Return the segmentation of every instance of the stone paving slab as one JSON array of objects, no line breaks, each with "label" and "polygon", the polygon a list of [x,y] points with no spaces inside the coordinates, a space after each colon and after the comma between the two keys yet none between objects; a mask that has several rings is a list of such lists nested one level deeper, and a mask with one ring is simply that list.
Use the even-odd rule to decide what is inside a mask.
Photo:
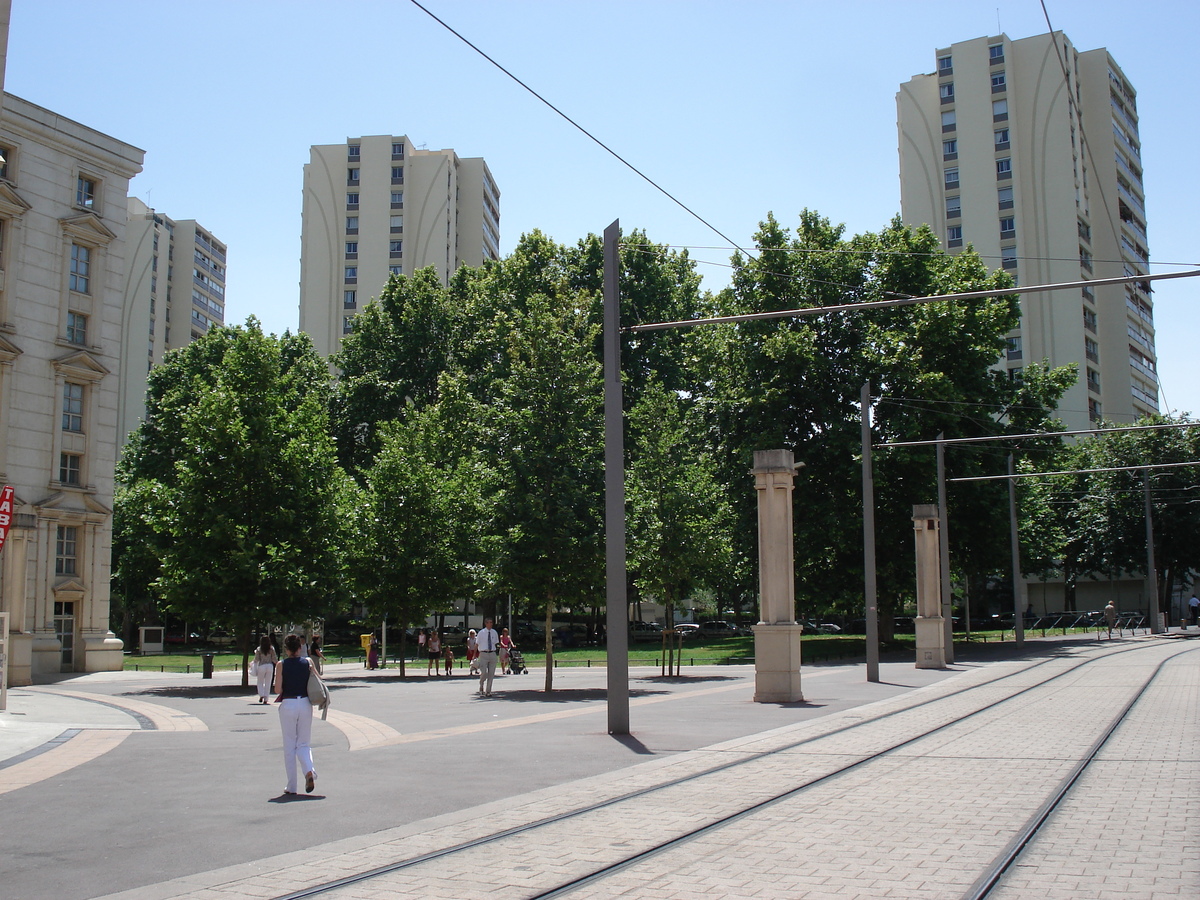
[{"label": "stone paving slab", "polygon": [[[1116,709],[1139,683],[1134,658],[1122,659],[1123,648],[1109,647],[1080,651],[1105,659],[1083,675],[1070,674],[1029,702],[1011,701],[1004,716],[993,710],[962,722],[924,746],[839,777],[824,787],[755,814],[751,823],[699,839],[578,892],[577,896],[729,897],[792,896],[957,897],[1072,765],[1074,753],[1089,745],[1105,711]],[[340,897],[407,896],[426,893],[433,877],[442,896],[468,896],[497,889],[518,897],[588,871],[591,866],[650,846],[776,791],[781,784],[824,772],[931,725],[952,720],[1002,690],[998,676],[1011,673],[1007,690],[1064,670],[1079,660],[1072,656],[1029,669],[991,667],[853,711],[676,756],[576,783],[567,797],[560,790],[538,792],[515,804],[485,806],[362,842],[307,853],[305,861],[263,860],[270,877],[227,871],[168,885],[117,895],[124,898],[252,896],[326,882],[339,871],[360,871],[395,859],[415,856],[580,805],[711,768],[715,759],[749,758],[765,751],[777,751],[698,786],[678,786],[640,800],[635,813],[615,805],[531,834],[526,834],[331,894]],[[892,713],[860,732],[839,730],[864,716]],[[1176,649],[1161,645],[1141,650],[1157,659]],[[490,873],[486,887],[478,872]]]}]

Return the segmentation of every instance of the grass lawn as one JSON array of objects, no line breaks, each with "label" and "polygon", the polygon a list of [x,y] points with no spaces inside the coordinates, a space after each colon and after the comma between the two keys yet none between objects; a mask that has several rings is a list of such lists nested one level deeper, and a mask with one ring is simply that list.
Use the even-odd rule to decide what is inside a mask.
[{"label": "grass lawn", "polygon": [[[682,666],[722,664],[749,664],[753,662],[754,640],[751,635],[730,638],[685,640],[681,652]],[[805,635],[802,639],[802,659],[809,663],[861,658],[865,656],[865,637],[850,635]],[[128,671],[201,672],[204,649],[191,652],[143,656],[131,655],[125,657],[124,669]],[[557,650],[553,656],[557,667],[604,667],[608,654],[603,646]],[[657,641],[634,641],[629,644],[629,663],[631,667],[659,667],[663,665],[661,643]],[[365,657],[358,646],[329,645],[323,649],[328,663],[355,662],[361,665]],[[239,671],[242,663],[241,653],[213,651],[215,671]],[[884,652],[915,652],[913,634],[897,634],[893,642],[883,647]],[[994,642],[1014,639],[1012,631],[985,631],[971,633],[971,642]],[[545,655],[530,646],[523,654],[528,667],[540,667],[545,665]],[[406,668],[423,671],[425,660],[412,659],[413,649],[408,647],[409,657]],[[466,668],[465,653],[456,646],[455,668]],[[396,653],[389,648],[388,666],[396,665]],[[965,635],[960,633],[955,636],[956,643],[965,642]],[[1073,634],[1092,629],[1069,629]]]}]

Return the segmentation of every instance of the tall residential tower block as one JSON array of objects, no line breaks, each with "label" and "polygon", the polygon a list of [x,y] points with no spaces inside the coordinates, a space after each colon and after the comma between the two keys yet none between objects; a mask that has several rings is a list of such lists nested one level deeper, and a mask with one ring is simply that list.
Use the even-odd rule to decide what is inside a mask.
[{"label": "tall residential tower block", "polygon": [[309,333],[318,352],[326,356],[337,350],[357,311],[378,295],[392,274],[410,275],[418,269],[433,266],[444,283],[460,265],[476,265],[499,257],[499,192],[483,158],[461,158],[452,150],[418,150],[403,136],[363,136],[342,144],[312,146],[310,162],[304,166],[299,330]]},{"label": "tall residential tower block", "polygon": [[[909,224],[929,223],[951,252],[970,244],[993,267],[1003,267],[1022,285],[1072,282],[1149,274],[1136,92],[1106,49],[1079,52],[1061,32],[1016,40],[1003,35],[960,42],[936,52],[936,70],[903,83],[897,96],[902,217]],[[1101,418],[1124,424],[1159,410],[1150,283],[1139,282],[1127,286],[1085,287],[1022,296],[1020,329],[1010,336],[1005,366],[1014,378],[1032,360],[1077,368],[1079,379],[1063,398],[1059,415],[1069,428],[1085,428]]]},{"label": "tall residential tower block", "polygon": [[123,365],[118,420],[118,439],[120,447],[145,416],[146,374],[161,362],[166,351],[184,346],[206,333],[210,327],[225,323],[226,246],[194,220],[174,220],[153,209],[136,197],[129,197],[127,237],[128,275],[126,286],[122,354]]}]

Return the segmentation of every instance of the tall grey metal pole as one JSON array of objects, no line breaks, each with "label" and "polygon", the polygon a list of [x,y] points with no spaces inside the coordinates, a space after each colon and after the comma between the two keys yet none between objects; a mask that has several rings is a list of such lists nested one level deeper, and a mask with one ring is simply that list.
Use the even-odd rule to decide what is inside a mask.
[{"label": "tall grey metal pole", "polygon": [[[1022,646],[1024,639],[1024,612],[1020,555],[1018,525],[1015,491],[1015,478],[1008,478],[1012,564],[1014,627],[1014,636],[1017,646]],[[1015,474],[1014,458],[1011,452],[1008,456],[1008,474],[1011,476]]]},{"label": "tall grey metal pole", "polygon": [[619,245],[620,227],[618,218],[604,230],[603,296],[605,489],[607,682],[608,733],[622,735],[630,733],[629,706],[628,616],[626,581],[626,536],[621,369],[619,279]]},{"label": "tall grey metal pole", "polygon": [[1147,555],[1148,591],[1149,595],[1148,606],[1151,633],[1156,634],[1161,633],[1159,621],[1158,583],[1155,559],[1153,524],[1153,512],[1149,482],[1149,470],[1143,470],[1143,478]]},{"label": "tall grey metal pole", "polygon": [[864,580],[866,639],[867,681],[876,683],[880,682],[875,539],[875,514],[871,446],[871,408],[870,383],[868,379],[862,387],[860,396],[861,418],[863,503]]},{"label": "tall grey metal pole", "polygon": [[944,620],[944,660],[947,665],[954,664],[952,606],[952,598],[948,541],[948,518],[945,473],[945,457],[944,432],[940,432],[936,447],[939,515],[939,553],[942,613]]}]

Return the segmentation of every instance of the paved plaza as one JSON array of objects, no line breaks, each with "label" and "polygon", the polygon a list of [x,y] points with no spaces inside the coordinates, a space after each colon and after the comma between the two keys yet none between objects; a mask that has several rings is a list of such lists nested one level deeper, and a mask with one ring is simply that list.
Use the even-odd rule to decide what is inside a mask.
[{"label": "paved plaza", "polygon": [[[276,708],[260,706],[235,675],[92,674],[10,691],[7,712],[0,713],[0,820],[4,834],[0,881],[4,899],[115,897],[128,899],[272,897],[434,852],[438,858],[323,895],[338,897],[531,895],[631,855],[647,857],[573,890],[571,897],[959,897],[1096,739],[1097,730],[1129,702],[1131,711],[997,887],[992,897],[1200,897],[1200,779],[1200,643],[1178,635],[1097,642],[1093,637],[971,647],[947,670],[917,670],[909,660],[883,663],[880,684],[867,684],[863,664],[803,667],[804,703],[755,704],[751,666],[686,667],[680,678],[660,678],[657,669],[631,670],[631,736],[607,735],[604,669],[559,668],[552,695],[542,693],[544,672],[498,678],[493,698],[478,697],[473,679],[365,671],[353,663],[328,667],[335,708],[312,732],[319,781],[314,795],[285,799]],[[522,828],[555,817],[531,837]]]}]

